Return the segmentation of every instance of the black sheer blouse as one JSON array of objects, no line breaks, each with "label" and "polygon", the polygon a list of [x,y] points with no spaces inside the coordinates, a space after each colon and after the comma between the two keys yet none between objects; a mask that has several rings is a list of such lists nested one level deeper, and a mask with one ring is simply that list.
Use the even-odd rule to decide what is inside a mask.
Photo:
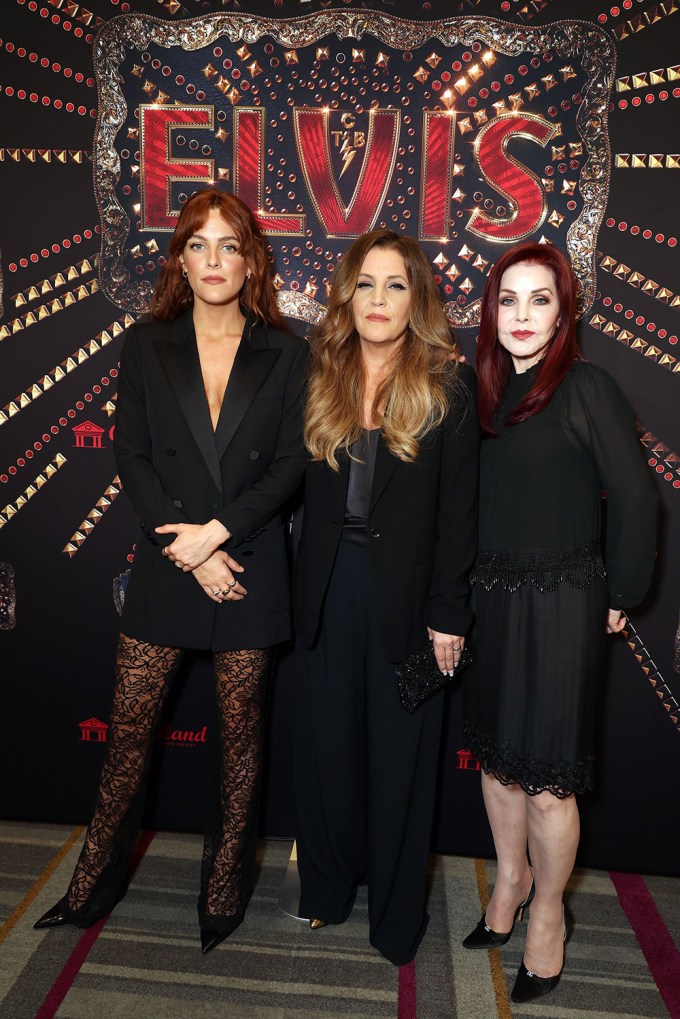
[{"label": "black sheer blouse", "polygon": [[620,609],[638,604],[648,590],[655,553],[657,496],[638,441],[634,413],[616,382],[605,370],[586,362],[576,362],[543,412],[507,429],[501,424],[530,388],[538,371],[538,365],[521,374],[510,374],[499,416],[499,436],[484,438],[481,455],[479,555],[474,578],[488,588],[499,582],[510,589],[528,581],[550,591],[563,579],[585,588],[596,574],[604,574],[599,544],[601,539],[603,494],[608,502],[605,559],[611,605]]}]

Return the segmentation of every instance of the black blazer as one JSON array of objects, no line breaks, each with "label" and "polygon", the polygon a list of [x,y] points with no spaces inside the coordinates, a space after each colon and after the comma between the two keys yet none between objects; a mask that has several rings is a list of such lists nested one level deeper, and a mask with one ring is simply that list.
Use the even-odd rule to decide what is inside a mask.
[{"label": "black blazer", "polygon": [[[479,434],[475,402],[474,374],[468,366],[461,365],[449,412],[441,426],[424,437],[416,462],[406,463],[393,456],[379,437],[368,522],[368,547],[384,651],[389,660],[398,662],[427,642],[426,626],[450,634],[464,634],[472,620],[467,604],[467,575],[476,554]],[[296,636],[308,647],[314,644],[323,618],[323,604],[342,532],[349,475],[349,458],[343,454],[338,474],[324,462],[308,462],[305,478],[305,499],[301,538],[296,561],[294,587]]]},{"label": "black blazer", "polygon": [[[290,630],[288,570],[281,509],[299,487],[304,469],[302,434],[303,389],[306,377],[307,343],[299,338],[248,320],[234,361],[216,431],[213,430],[201,373],[191,310],[174,321],[131,325],[121,353],[114,446],[120,478],[141,523],[120,626],[128,636],[159,644],[219,650],[266,647],[288,638]],[[240,602],[213,603],[190,573],[183,573],[160,553],[176,536],[154,534],[155,526],[179,522],[201,523],[217,517],[233,535],[224,547],[246,568],[241,578],[249,594]]]}]

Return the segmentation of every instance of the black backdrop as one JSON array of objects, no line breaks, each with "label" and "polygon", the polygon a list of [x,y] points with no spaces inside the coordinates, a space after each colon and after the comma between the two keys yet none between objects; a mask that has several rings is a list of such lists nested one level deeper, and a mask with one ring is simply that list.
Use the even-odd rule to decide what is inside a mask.
[{"label": "black backdrop", "polygon": [[[323,10],[362,11],[363,2],[282,0],[184,0],[184,6],[169,0],[90,0],[84,5],[66,0],[7,0],[0,15],[0,150],[3,205],[0,226],[3,314],[0,325],[0,653],[2,664],[2,817],[82,823],[88,817],[104,750],[117,626],[111,581],[129,567],[135,532],[134,516],[116,480],[110,437],[120,332],[125,313],[97,285],[101,222],[93,184],[92,150],[98,97],[93,75],[93,38],[99,25],[128,10],[171,22],[212,12],[236,12],[285,19]],[[418,21],[461,15],[490,16],[529,29],[568,17],[599,24],[615,41],[617,64],[609,120],[612,167],[607,205],[597,239],[595,300],[580,326],[585,355],[612,372],[630,397],[640,422],[640,436],[662,500],[662,527],[654,589],[646,604],[634,613],[628,637],[612,640],[603,676],[596,792],[582,799],[583,831],[580,860],[587,865],[680,874],[677,782],[680,723],[677,647],[680,486],[680,431],[677,410],[680,273],[675,239],[679,234],[680,139],[677,128],[680,93],[680,18],[677,1],[628,0],[618,6],[570,0],[446,2],[391,4],[374,1],[373,10]],[[200,831],[213,731],[209,663],[198,655],[186,664],[160,735],[146,823],[163,828]],[[450,696],[434,847],[440,851],[491,856],[492,846],[482,809],[478,773],[462,748],[460,693]],[[294,829],[291,782],[292,662],[289,648],[282,649],[272,693],[262,830],[266,835],[291,835]],[[474,357],[475,328],[457,330],[466,356]]]}]

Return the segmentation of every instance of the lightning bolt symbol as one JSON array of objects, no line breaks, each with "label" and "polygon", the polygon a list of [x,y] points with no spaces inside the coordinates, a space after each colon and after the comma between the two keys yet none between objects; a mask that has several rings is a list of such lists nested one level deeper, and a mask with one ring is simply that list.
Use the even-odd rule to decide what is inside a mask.
[{"label": "lightning bolt symbol", "polygon": [[339,176],[341,178],[351,163],[351,162],[356,154],[356,150],[352,147],[348,137],[346,137],[343,141],[340,151],[343,162],[343,166]]}]

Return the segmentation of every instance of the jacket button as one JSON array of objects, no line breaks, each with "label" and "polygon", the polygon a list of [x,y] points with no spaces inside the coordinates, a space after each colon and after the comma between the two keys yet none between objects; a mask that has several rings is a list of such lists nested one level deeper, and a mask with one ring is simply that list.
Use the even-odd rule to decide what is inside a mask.
[{"label": "jacket button", "polygon": [[369,533],[371,537],[376,539],[380,537],[380,532],[375,529],[371,529]]},{"label": "jacket button", "polygon": [[260,455],[260,451],[255,449],[253,449],[252,451],[251,449],[249,456],[250,460],[255,461],[259,459]]},{"label": "jacket button", "polygon": [[183,509],[183,503],[180,499],[176,499],[174,500],[173,501],[173,505],[180,510]]},{"label": "jacket button", "polygon": [[166,446],[165,451],[167,455],[172,456],[176,455],[176,448],[170,445]]}]

